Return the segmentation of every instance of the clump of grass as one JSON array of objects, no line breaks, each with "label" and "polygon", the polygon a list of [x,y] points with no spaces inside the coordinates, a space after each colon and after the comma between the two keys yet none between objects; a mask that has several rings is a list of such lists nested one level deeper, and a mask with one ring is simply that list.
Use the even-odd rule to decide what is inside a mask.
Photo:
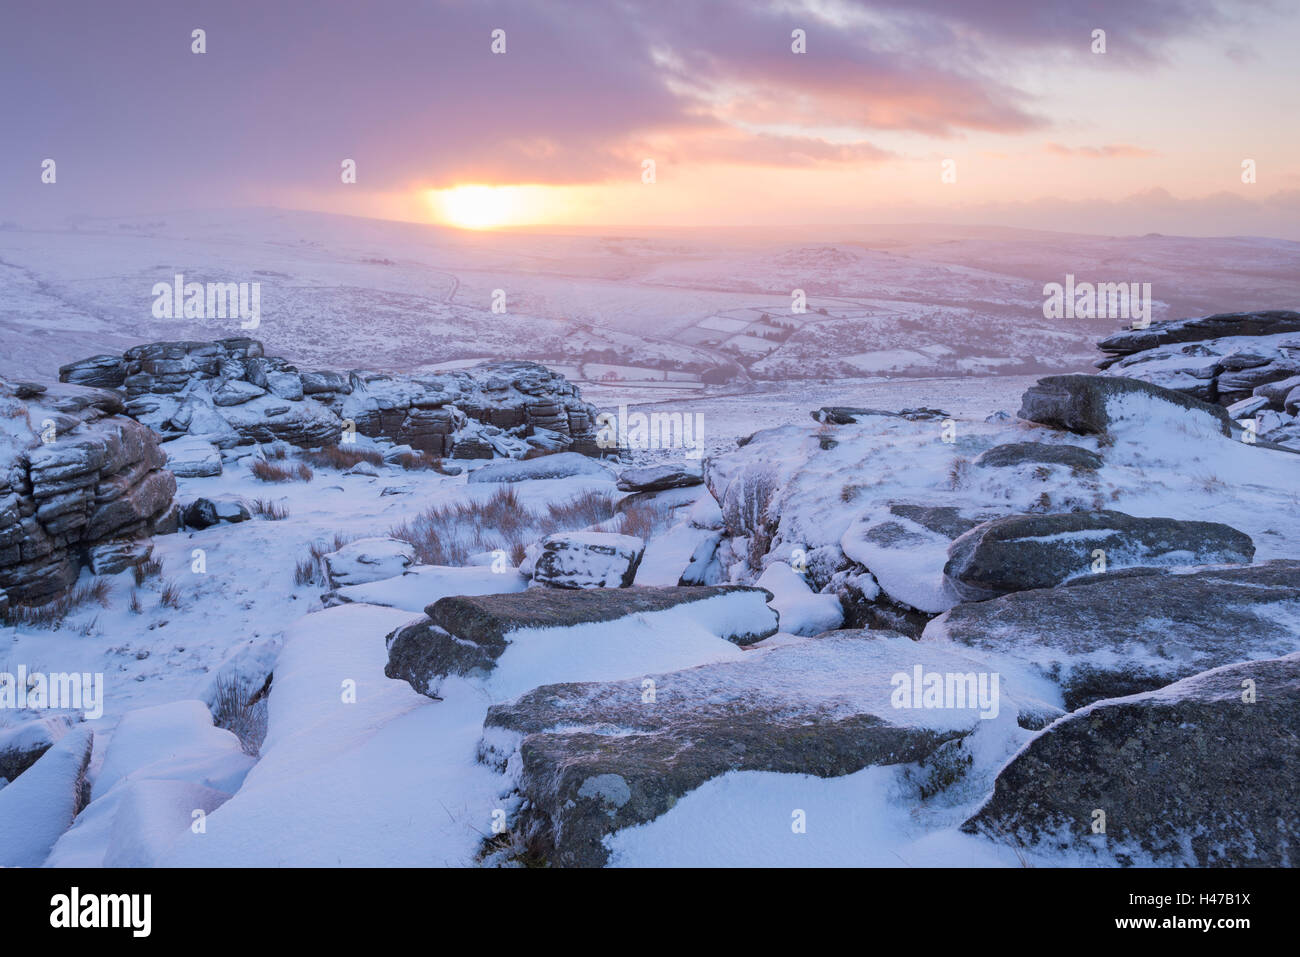
[{"label": "clump of grass", "polygon": [[251,690],[246,683],[220,675],[216,681],[214,699],[211,706],[214,725],[232,732],[240,741],[242,750],[247,754],[256,757],[265,738],[267,727],[267,709],[266,696],[272,680],[270,675],[260,689]]},{"label": "clump of grass", "polygon": [[88,583],[74,587],[58,598],[46,604],[37,606],[21,605],[10,608],[7,619],[9,624],[31,627],[53,629],[58,628],[69,614],[89,604],[97,603],[104,608],[110,607],[111,584],[106,578],[97,578]]},{"label": "clump of grass", "polygon": [[410,471],[432,470],[445,474],[442,459],[426,451],[413,451],[396,456],[393,462],[405,470]]},{"label": "clump of grass", "polygon": [[553,524],[566,528],[579,528],[601,523],[610,519],[615,513],[615,499],[611,493],[592,490],[582,493],[565,502],[553,503],[548,506],[548,514]]},{"label": "clump of grass", "polygon": [[626,508],[621,513],[618,530],[623,534],[635,536],[647,541],[654,535],[668,527],[671,519],[671,511],[664,504],[651,501],[642,501]]},{"label": "clump of grass", "polygon": [[160,592],[159,603],[160,607],[167,607],[179,610],[181,607],[181,594],[179,585],[172,579],[164,583]]},{"label": "clump of grass", "polygon": [[139,615],[143,613],[143,607],[140,601],[138,592],[133,589],[130,595],[128,606],[128,610],[133,614]]},{"label": "clump of grass", "polygon": [[252,514],[270,521],[279,521],[288,517],[289,511],[286,505],[270,500],[266,500],[258,498],[246,503]]},{"label": "clump of grass", "polygon": [[949,484],[951,489],[957,489],[967,480],[971,466],[970,460],[964,457],[959,456],[954,458],[951,464],[949,472]]},{"label": "clump of grass", "polygon": [[382,454],[375,450],[352,448],[341,446],[328,446],[320,449],[300,452],[298,456],[311,465],[320,468],[331,468],[343,471],[351,468],[362,461],[375,466],[382,466],[384,462]]},{"label": "clump of grass", "polygon": [[268,482],[283,482],[295,480],[304,481],[311,481],[314,476],[312,469],[307,463],[303,462],[294,467],[286,465],[279,465],[264,459],[256,459],[249,468],[253,476],[261,481]]},{"label": "clump of grass", "polygon": [[136,585],[141,586],[149,579],[160,575],[163,567],[161,560],[157,558],[151,557],[145,561],[133,566],[133,577]]}]

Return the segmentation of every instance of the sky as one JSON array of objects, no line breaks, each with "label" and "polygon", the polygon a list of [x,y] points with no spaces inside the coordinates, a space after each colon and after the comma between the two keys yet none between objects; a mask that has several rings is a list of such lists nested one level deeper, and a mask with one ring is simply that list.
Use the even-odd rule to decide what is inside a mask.
[{"label": "sky", "polygon": [[[1002,0],[572,0],[221,2],[76,0],[58,4],[7,4],[0,21],[0,223],[152,214],[184,209],[264,205],[471,227],[636,225],[674,227],[913,222],[977,223],[1118,234],[1258,235],[1300,239],[1299,4],[1288,0]],[[55,160],[53,184],[41,180],[48,159]],[[355,182],[343,182],[346,160],[355,162]],[[194,53],[196,28],[203,30],[204,52]],[[1253,162],[1254,182],[1242,182],[1246,161]]]}]

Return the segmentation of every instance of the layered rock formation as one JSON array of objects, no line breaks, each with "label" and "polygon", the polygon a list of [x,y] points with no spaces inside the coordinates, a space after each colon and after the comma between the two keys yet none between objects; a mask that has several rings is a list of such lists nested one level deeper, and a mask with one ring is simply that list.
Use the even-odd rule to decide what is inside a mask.
[{"label": "layered rock formation", "polygon": [[563,377],[532,362],[492,362],[468,370],[402,375],[362,371],[300,370],[283,358],[266,356],[260,341],[241,337],[210,341],[157,342],[133,347],[120,356],[98,355],[62,366],[60,381],[122,390],[127,413],[150,426],[166,441],[183,435],[200,438],[219,448],[278,440],[306,448],[336,444],[352,431],[436,455],[463,458],[517,457],[567,450],[598,456],[593,409]]},{"label": "layered rock formation", "polygon": [[153,431],[123,415],[123,400],[112,391],[68,385],[54,390],[33,383],[0,384],[0,542],[0,589],[15,604],[42,604],[54,599],[75,581],[84,562],[98,546],[176,530],[175,481]]}]

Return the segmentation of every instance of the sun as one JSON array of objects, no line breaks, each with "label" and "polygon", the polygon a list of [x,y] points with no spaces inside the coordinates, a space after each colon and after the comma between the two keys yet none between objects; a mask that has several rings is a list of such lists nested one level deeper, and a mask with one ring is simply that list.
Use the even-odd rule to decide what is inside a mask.
[{"label": "sun", "polygon": [[450,225],[468,229],[489,229],[517,221],[518,211],[511,187],[495,187],[483,185],[462,185],[450,189],[431,191],[431,199],[441,220]]}]

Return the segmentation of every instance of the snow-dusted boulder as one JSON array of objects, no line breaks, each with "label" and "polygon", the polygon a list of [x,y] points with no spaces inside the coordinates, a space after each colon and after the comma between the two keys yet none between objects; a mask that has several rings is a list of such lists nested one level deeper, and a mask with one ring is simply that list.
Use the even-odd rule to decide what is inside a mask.
[{"label": "snow-dusted boulder", "polygon": [[1139,426],[1155,425],[1160,420],[1196,423],[1205,431],[1213,431],[1226,436],[1231,434],[1231,421],[1222,408],[1140,380],[1109,376],[1059,375],[1042,378],[1023,395],[1019,418],[1080,433],[1107,433],[1117,426],[1130,423]]},{"label": "snow-dusted boulder", "polygon": [[976,526],[951,543],[943,576],[963,599],[977,601],[1010,592],[1048,587],[1102,570],[1141,566],[1216,565],[1251,562],[1255,549],[1251,537],[1224,524],[1160,518],[1140,518],[1115,511],[1099,511],[1000,517]]},{"label": "snow-dusted boulder", "polygon": [[[537,588],[511,594],[445,597],[426,609],[427,618],[394,631],[386,637],[389,654],[385,675],[408,681],[420,694],[432,693],[446,675],[486,674],[495,670],[507,649],[517,643],[522,681],[534,680],[541,671],[555,676],[544,680],[563,680],[565,662],[570,662],[568,678],[582,670],[581,660],[601,655],[593,648],[641,630],[669,636],[664,652],[681,664],[685,655],[721,657],[717,640],[748,646],[777,632],[777,615],[767,604],[770,592],[747,586],[673,587],[580,590]],[[646,641],[639,652],[632,648],[632,659],[643,664],[652,654],[652,643]],[[583,649],[576,661],[570,659],[574,648]],[[560,651],[570,639],[574,647]]]},{"label": "snow-dusted boulder", "polygon": [[0,867],[39,867],[45,860],[55,843],[71,824],[83,805],[83,790],[93,747],[94,736],[89,727],[82,725],[71,730],[49,749],[18,778],[0,790]]},{"label": "snow-dusted boulder", "polygon": [[619,490],[629,492],[651,492],[696,486],[703,483],[703,475],[697,470],[678,465],[661,465],[648,467],[628,469],[619,473],[617,483]]},{"label": "snow-dusted boulder", "polygon": [[1150,690],[1208,669],[1235,662],[1288,655],[1300,649],[1300,561],[1273,561],[1258,565],[1200,569],[1186,573],[1139,569],[1105,574],[1060,587],[1018,592],[986,601],[963,603],[928,623],[921,642],[949,642],[973,648],[1005,669],[1029,666],[1059,685],[1066,708],[1072,710],[1097,700]]},{"label": "snow-dusted boulder", "polygon": [[187,436],[169,442],[164,446],[168,467],[177,477],[208,477],[222,474],[223,465],[220,450],[213,444],[203,439]]},{"label": "snow-dusted boulder", "polygon": [[30,767],[74,726],[72,719],[66,716],[55,716],[22,722],[13,726],[0,729],[0,776],[12,781]]},{"label": "snow-dusted boulder", "polygon": [[604,532],[569,532],[552,534],[543,541],[533,567],[533,579],[535,583],[557,588],[626,588],[632,584],[645,549],[645,542],[638,537]]},{"label": "snow-dusted boulder", "polygon": [[973,464],[978,467],[1016,467],[1024,465],[1058,465],[1086,471],[1096,471],[1103,463],[1102,457],[1095,452],[1069,444],[1052,444],[1040,442],[1010,443],[993,447],[976,458]]},{"label": "snow-dusted boulder", "polygon": [[[609,860],[608,834],[653,820],[711,778],[742,769],[837,778],[871,766],[923,761],[946,742],[966,737],[985,720],[1014,724],[1018,708],[1004,688],[985,696],[988,707],[918,708],[897,698],[897,675],[910,676],[918,665],[931,672],[986,673],[986,666],[959,651],[922,646],[889,632],[836,632],[813,639],[745,654],[743,658],[665,674],[640,675],[618,682],[548,684],[488,710],[479,756],[500,769],[514,768],[522,809],[510,829],[531,835],[548,863],[557,866],[602,866]],[[653,689],[653,704],[645,703],[646,688]]]},{"label": "snow-dusted boulder", "polygon": [[480,467],[470,473],[468,479],[469,483],[491,483],[576,477],[580,476],[613,480],[613,473],[608,467],[589,457],[575,452],[567,452],[523,461],[494,462]]},{"label": "snow-dusted boulder", "polygon": [[121,540],[101,543],[91,547],[88,551],[88,563],[93,574],[98,575],[113,575],[146,562],[151,556],[153,548],[152,543],[145,541]]},{"label": "snow-dusted boulder", "polygon": [[529,580],[516,569],[502,564],[486,552],[487,564],[466,567],[415,565],[399,576],[339,588],[322,596],[322,601],[327,607],[354,602],[391,607],[419,612],[445,597],[460,595],[491,595],[523,591]]},{"label": "snow-dusted boulder", "polygon": [[778,612],[780,630],[797,635],[816,635],[839,628],[843,623],[843,610],[839,599],[833,595],[815,594],[804,579],[785,562],[773,562],[755,582],[758,587],[767,589],[773,596],[771,604]]},{"label": "snow-dusted boulder", "polygon": [[[1293,865],[1300,837],[1300,691],[1300,653],[1284,657],[1233,664],[1192,676],[1154,691],[1100,701],[1058,720],[1031,742],[999,773],[992,798],[963,827],[970,832],[986,832],[1037,849],[1089,853],[1125,864],[1176,866],[1287,867]],[[1104,834],[1093,833],[1097,807],[1107,815]]]},{"label": "snow-dusted boulder", "polygon": [[357,540],[323,557],[330,586],[335,589],[345,586],[378,581],[400,575],[415,562],[414,547],[409,543],[395,539],[377,537]]}]

